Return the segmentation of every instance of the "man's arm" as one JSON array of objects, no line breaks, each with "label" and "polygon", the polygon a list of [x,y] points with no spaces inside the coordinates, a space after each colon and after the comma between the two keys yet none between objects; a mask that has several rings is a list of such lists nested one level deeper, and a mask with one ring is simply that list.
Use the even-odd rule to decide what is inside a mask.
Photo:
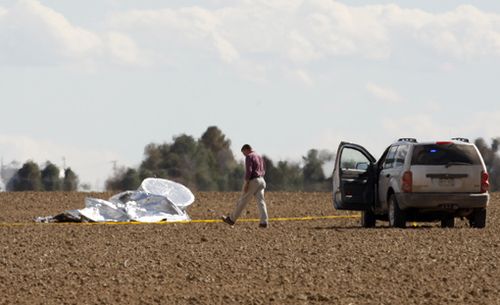
[{"label": "man's arm", "polygon": [[251,157],[249,156],[247,156],[245,160],[245,181],[250,181],[253,167],[253,163]]},{"label": "man's arm", "polygon": [[243,189],[244,193],[248,192],[249,186],[249,182],[251,177],[252,169],[252,161],[250,157],[251,156],[247,156],[245,160],[245,180]]}]

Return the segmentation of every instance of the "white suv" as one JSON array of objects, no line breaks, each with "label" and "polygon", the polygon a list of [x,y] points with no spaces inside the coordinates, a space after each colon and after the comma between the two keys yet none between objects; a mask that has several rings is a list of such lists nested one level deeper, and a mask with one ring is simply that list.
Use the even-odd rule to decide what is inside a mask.
[{"label": "white suv", "polygon": [[432,221],[441,220],[441,227],[454,227],[455,217],[466,217],[471,227],[484,228],[486,224],[486,210],[489,200],[489,177],[483,160],[476,146],[463,138],[454,138],[450,141],[443,141],[419,143],[414,138],[402,138],[388,147],[378,161],[363,147],[352,143],[342,142],[338,148],[333,175],[333,200],[335,208],[341,210],[355,210],[362,211],[361,223],[363,227],[374,227],[377,220],[388,220],[391,227],[405,227],[407,221]]}]

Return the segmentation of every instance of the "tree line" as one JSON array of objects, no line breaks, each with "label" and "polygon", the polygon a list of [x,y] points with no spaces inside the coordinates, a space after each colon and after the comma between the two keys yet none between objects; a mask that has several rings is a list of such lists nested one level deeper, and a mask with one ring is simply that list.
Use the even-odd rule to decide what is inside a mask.
[{"label": "tree line", "polygon": [[44,168],[40,169],[39,165],[33,161],[29,160],[13,175],[7,183],[6,188],[7,191],[77,191],[79,182],[78,176],[69,168],[64,169],[64,175],[61,177],[60,169],[54,164],[49,161],[47,161]]},{"label": "tree line", "polygon": [[498,153],[500,145],[500,137],[492,139],[491,145],[488,145],[483,138],[479,138],[475,140],[475,144],[480,152],[484,160],[490,179],[490,191],[500,191],[500,157]]},{"label": "tree line", "polygon": [[[118,168],[106,182],[105,188],[110,191],[132,190],[137,188],[144,179],[150,177],[166,178],[181,183],[194,190],[203,191],[240,191],[244,174],[244,165],[235,159],[231,146],[231,142],[217,126],[210,126],[199,139],[183,134],[173,138],[173,142],[160,144],[152,143],[147,145],[144,149],[144,159],[137,168],[127,167]],[[302,162],[282,161],[275,162],[270,158],[264,155],[267,187],[269,191],[331,191],[331,176],[325,176],[324,167],[326,163],[333,160],[334,156],[331,152],[311,149],[302,158]],[[26,162],[6,184],[6,191],[77,191],[79,183],[79,177],[69,168],[63,169],[63,176],[60,169],[48,160],[42,170],[35,162],[31,161]],[[490,177],[490,191],[500,191],[500,137],[492,139],[490,145],[482,138],[475,139],[475,143],[483,157]]]},{"label": "tree line", "polygon": [[[217,126],[210,126],[198,140],[192,136],[184,134],[174,137],[172,143],[157,144],[153,143],[147,145],[144,150],[144,159],[138,168],[125,167],[117,169],[113,175],[106,182],[106,189],[114,191],[134,189],[138,187],[143,179],[149,177],[154,177],[170,179],[183,184],[192,189],[202,191],[240,191],[244,174],[244,167],[242,163],[236,161],[231,146],[231,142]],[[285,161],[275,162],[265,155],[267,189],[271,191],[329,191],[331,187],[330,180],[324,175],[323,166],[333,158],[333,154],[323,151],[312,149],[302,159],[302,163]]]},{"label": "tree line", "polygon": [[[231,149],[231,142],[217,126],[210,126],[199,139],[185,134],[173,138],[173,142],[160,144],[151,143],[144,148],[144,159],[138,168],[119,168],[106,182],[106,189],[114,191],[132,189],[137,188],[143,179],[149,177],[167,178],[181,183],[192,189],[202,191],[239,191],[244,174],[243,164],[237,162]],[[264,154],[267,187],[269,191],[331,191],[331,175],[325,176],[324,167],[326,163],[333,160],[334,154],[330,152],[310,149],[300,162],[281,161],[275,162]],[[490,176],[491,191],[500,191],[500,157],[498,153],[500,145],[500,138],[493,138],[490,146],[481,138],[476,139],[475,143],[483,157]]]}]

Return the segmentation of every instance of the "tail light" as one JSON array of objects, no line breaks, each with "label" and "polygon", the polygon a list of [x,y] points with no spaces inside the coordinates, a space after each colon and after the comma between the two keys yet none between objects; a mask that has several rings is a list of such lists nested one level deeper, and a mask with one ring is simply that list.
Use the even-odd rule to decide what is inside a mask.
[{"label": "tail light", "polygon": [[405,193],[411,193],[412,191],[413,180],[413,176],[411,171],[405,171],[402,178],[402,191]]},{"label": "tail light", "polygon": [[483,171],[481,174],[481,193],[486,193],[489,189],[490,184],[489,181],[489,175],[488,173]]}]

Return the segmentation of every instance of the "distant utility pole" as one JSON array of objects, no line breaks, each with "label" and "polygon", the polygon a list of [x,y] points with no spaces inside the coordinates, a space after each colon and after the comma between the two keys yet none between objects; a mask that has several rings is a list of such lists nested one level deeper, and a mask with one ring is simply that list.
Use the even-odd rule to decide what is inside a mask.
[{"label": "distant utility pole", "polygon": [[117,169],[117,160],[112,160],[114,161],[110,161],[113,165],[113,167],[112,168],[114,173],[116,173]]}]

